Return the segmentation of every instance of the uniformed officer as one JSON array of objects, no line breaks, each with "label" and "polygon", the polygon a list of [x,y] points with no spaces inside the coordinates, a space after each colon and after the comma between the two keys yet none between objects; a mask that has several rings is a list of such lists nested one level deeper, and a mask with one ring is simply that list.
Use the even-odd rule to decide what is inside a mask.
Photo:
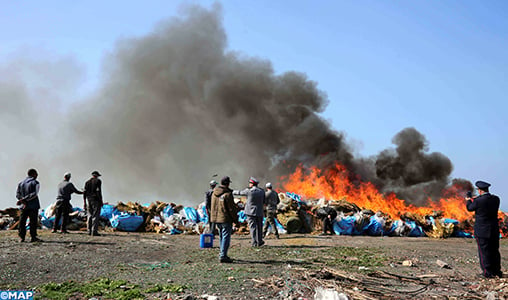
[{"label": "uniformed officer", "polygon": [[237,190],[233,191],[233,195],[247,196],[247,200],[244,211],[247,217],[250,233],[252,241],[252,247],[258,247],[262,246],[266,243],[263,240],[263,207],[265,203],[265,192],[260,188],[258,186],[259,181],[255,177],[250,177],[249,182],[249,187],[241,191]]},{"label": "uniformed officer", "polygon": [[475,215],[474,234],[477,242],[479,259],[482,271],[482,275],[487,278],[492,278],[496,276],[502,277],[501,266],[501,259],[499,251],[499,229],[498,212],[500,204],[500,200],[498,196],[493,195],[489,193],[490,184],[483,181],[477,181],[475,184],[480,195],[474,198],[468,195],[466,204],[468,211],[474,211]]},{"label": "uniformed officer", "polygon": [[87,218],[87,222],[88,234],[94,236],[101,236],[98,232],[98,224],[100,213],[103,203],[101,181],[98,177],[102,175],[97,171],[92,171],[92,178],[88,180],[85,184],[84,193],[84,207],[88,214]]}]

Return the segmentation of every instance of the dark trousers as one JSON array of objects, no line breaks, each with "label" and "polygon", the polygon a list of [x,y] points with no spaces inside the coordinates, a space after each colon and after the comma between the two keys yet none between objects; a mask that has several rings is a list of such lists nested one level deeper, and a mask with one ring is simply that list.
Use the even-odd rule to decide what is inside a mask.
[{"label": "dark trousers", "polygon": [[30,235],[33,240],[37,237],[38,215],[38,209],[22,209],[19,224],[19,237],[23,239],[25,238],[26,234],[26,222],[28,217],[30,220],[29,224],[30,228]]},{"label": "dark trousers", "polygon": [[480,264],[484,277],[500,276],[502,275],[501,270],[501,259],[499,251],[499,237],[489,238],[482,238],[476,237],[478,248],[478,252]]},{"label": "dark trousers", "polygon": [[277,213],[273,211],[267,211],[266,214],[266,219],[263,228],[263,236],[265,236],[266,235],[268,231],[268,227],[271,226],[276,237],[278,237],[278,229],[277,229],[275,220],[277,215]]},{"label": "dark trousers", "polygon": [[330,218],[326,217],[324,218],[323,219],[323,233],[325,233],[329,232],[333,234],[334,232],[332,224],[332,220]]},{"label": "dark trousers", "polygon": [[87,220],[87,226],[89,234],[93,234],[98,232],[98,227],[100,214],[102,206],[102,201],[97,200],[93,198],[88,198],[87,215],[88,213]]},{"label": "dark trousers", "polygon": [[[70,203],[60,202],[62,203],[57,203],[56,208],[56,213],[55,220],[53,228],[55,231],[61,228],[62,231],[66,231],[66,227],[68,223],[70,208]],[[59,225],[60,221],[61,218],[61,226]]]}]

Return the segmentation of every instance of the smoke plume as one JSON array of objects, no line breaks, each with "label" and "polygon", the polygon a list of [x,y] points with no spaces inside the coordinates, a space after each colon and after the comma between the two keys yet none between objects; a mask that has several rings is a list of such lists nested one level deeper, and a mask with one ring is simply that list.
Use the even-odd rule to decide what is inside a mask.
[{"label": "smoke plume", "polygon": [[[102,84],[93,97],[75,103],[65,112],[44,111],[48,123],[41,124],[32,98],[23,95],[24,87],[13,88],[12,84],[0,86],[0,100],[3,108],[1,125],[16,128],[12,135],[34,140],[33,145],[44,152],[29,165],[18,163],[36,152],[29,149],[21,153],[11,152],[17,166],[43,168],[52,176],[47,188],[55,188],[60,175],[67,171],[77,174],[73,179],[84,181],[90,172],[96,169],[102,173],[107,201],[147,201],[160,200],[191,204],[199,203],[213,174],[231,176],[234,188],[244,187],[250,175],[264,181],[276,181],[279,176],[289,174],[299,165],[327,168],[338,162],[386,192],[393,191],[405,199],[418,201],[425,195],[437,195],[447,185],[452,167],[449,159],[439,153],[426,154],[428,142],[413,128],[404,129],[394,137],[395,150],[389,149],[372,158],[355,158],[342,133],[335,131],[319,114],[327,107],[328,97],[305,74],[297,72],[275,73],[269,61],[227,50],[227,39],[222,23],[221,7],[215,5],[211,10],[188,6],[181,16],[160,25],[145,37],[119,40],[114,51],[106,56]],[[20,127],[3,119],[19,114],[20,107],[25,110]],[[43,132],[48,124],[52,125],[51,133]],[[9,99],[18,99],[16,104]]]},{"label": "smoke plume", "polygon": [[334,153],[334,158],[346,162],[352,158],[340,134],[336,132],[318,115],[326,106],[328,100],[325,94],[317,89],[317,85],[302,73],[292,72],[276,75],[270,62],[262,59],[245,57],[240,54],[227,51],[227,40],[222,26],[220,8],[215,8],[210,11],[198,7],[188,8],[183,18],[177,18],[161,26],[151,34],[142,38],[123,40],[107,60],[106,82],[96,98],[83,104],[78,118],[71,122],[74,136],[79,137],[79,146],[73,154],[77,154],[86,161],[79,162],[103,170],[104,177],[115,181],[113,194],[131,198],[140,191],[159,198],[198,201],[207,186],[212,174],[230,175],[236,188],[244,187],[250,175],[265,181],[273,181],[299,164],[313,163],[324,154]]},{"label": "smoke plume", "polygon": [[392,141],[396,146],[395,150],[389,149],[382,151],[378,156],[375,163],[377,177],[382,183],[382,190],[395,192],[401,199],[410,199],[414,203],[418,204],[427,199],[427,197],[438,198],[449,183],[449,177],[452,171],[452,163],[447,157],[440,153],[435,152],[431,153],[426,153],[428,150],[428,143],[425,137],[414,128],[406,128],[395,135]]}]

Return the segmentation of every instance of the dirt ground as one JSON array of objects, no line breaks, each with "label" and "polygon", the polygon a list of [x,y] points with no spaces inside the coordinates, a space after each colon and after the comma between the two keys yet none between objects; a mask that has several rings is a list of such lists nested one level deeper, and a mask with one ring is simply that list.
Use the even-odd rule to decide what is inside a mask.
[{"label": "dirt ground", "polygon": [[[15,231],[0,231],[0,290],[36,290],[36,298],[65,299],[132,299],[314,299],[317,290],[328,288],[351,299],[487,299],[503,299],[508,297],[508,278],[481,279],[476,246],[474,239],[454,238],[439,240],[424,238],[347,236],[322,236],[298,234],[284,235],[278,240],[269,235],[265,247],[251,248],[249,236],[234,234],[229,255],[235,262],[231,264],[219,264],[218,259],[218,244],[216,240],[213,248],[200,249],[198,235],[175,235],[144,233],[104,232],[103,236],[91,237],[82,232],[75,231],[65,235],[52,233],[48,230],[38,230],[42,243],[19,243]],[[508,251],[508,240],[501,240],[502,265],[507,267]]]}]

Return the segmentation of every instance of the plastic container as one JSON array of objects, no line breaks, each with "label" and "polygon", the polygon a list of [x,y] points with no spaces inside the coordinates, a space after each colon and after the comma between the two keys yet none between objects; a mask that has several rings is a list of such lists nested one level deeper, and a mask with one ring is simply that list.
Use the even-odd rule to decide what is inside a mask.
[{"label": "plastic container", "polygon": [[213,247],[213,238],[214,238],[213,234],[201,234],[200,237],[200,247],[203,248],[209,248]]}]

